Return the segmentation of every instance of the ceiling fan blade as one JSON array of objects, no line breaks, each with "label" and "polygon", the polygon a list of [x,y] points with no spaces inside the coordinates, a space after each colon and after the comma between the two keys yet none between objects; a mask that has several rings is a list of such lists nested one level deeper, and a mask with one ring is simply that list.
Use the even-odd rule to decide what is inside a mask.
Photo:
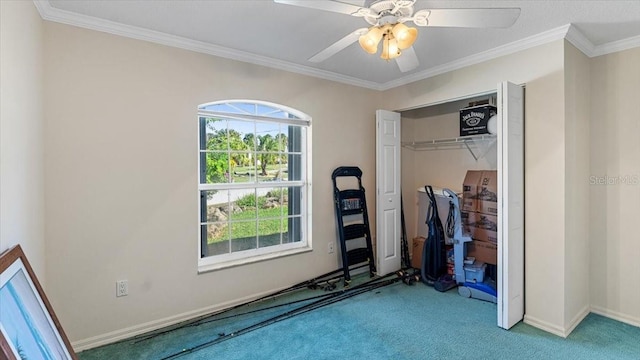
[{"label": "ceiling fan blade", "polygon": [[365,34],[369,30],[366,28],[360,28],[349,34],[315,55],[308,60],[312,62],[318,63],[323,61],[339,52],[358,40],[361,35]]},{"label": "ceiling fan blade", "polygon": [[408,48],[403,50],[400,56],[395,59],[398,66],[401,72],[407,72],[413,70],[419,66],[419,61],[417,56],[413,47]]},{"label": "ceiling fan blade", "polygon": [[[507,28],[513,25],[520,15],[520,8],[488,8],[484,9],[439,9],[419,10],[414,15],[415,19],[428,12],[426,26],[433,27],[459,27],[482,28]],[[422,25],[417,23],[415,25]]]},{"label": "ceiling fan blade", "polygon": [[322,10],[350,15],[357,13],[363,8],[358,6],[346,3],[336,1],[326,0],[274,0],[275,4],[276,3],[291,5],[309,8],[314,9]]}]

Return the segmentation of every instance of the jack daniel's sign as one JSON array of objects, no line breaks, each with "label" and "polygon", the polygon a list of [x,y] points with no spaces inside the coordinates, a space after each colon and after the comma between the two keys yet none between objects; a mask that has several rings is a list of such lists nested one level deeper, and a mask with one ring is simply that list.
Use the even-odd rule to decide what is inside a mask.
[{"label": "jack daniel's sign", "polygon": [[462,109],[460,111],[460,136],[464,136],[484,134],[488,133],[487,125],[490,118],[496,114],[496,107],[488,105],[481,105]]}]

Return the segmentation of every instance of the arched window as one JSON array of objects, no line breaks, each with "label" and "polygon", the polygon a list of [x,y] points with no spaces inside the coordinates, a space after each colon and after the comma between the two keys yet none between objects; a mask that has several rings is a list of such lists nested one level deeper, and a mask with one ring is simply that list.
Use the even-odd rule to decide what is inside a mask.
[{"label": "arched window", "polygon": [[311,118],[302,112],[280,105],[260,101],[244,100],[231,100],[203,104],[198,107],[199,141],[200,249],[199,269],[203,271],[245,263],[308,250],[310,246],[309,232],[310,224],[310,152]]}]

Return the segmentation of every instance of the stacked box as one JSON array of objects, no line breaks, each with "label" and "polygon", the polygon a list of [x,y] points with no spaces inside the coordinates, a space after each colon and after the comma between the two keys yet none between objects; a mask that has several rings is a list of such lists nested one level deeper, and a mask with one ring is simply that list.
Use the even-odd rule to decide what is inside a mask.
[{"label": "stacked box", "polygon": [[475,240],[497,243],[497,216],[474,212],[462,212],[463,229],[465,233],[470,233],[472,238]]},{"label": "stacked box", "polygon": [[489,264],[497,264],[498,211],[497,182],[497,171],[493,170],[485,170],[481,171],[468,171],[463,184],[463,196],[462,217],[463,231],[470,234],[474,242],[467,245],[467,256],[472,256],[478,259],[482,256],[482,261]]},{"label": "stacked box", "polygon": [[477,212],[492,215],[497,215],[498,211],[497,196],[497,170],[486,170],[482,171],[476,170],[468,170],[463,185],[463,200],[462,211]]},{"label": "stacked box", "polygon": [[469,170],[466,174],[463,185],[463,199],[461,211],[477,211],[478,206],[477,203],[477,199],[478,187],[481,182],[482,176],[483,171],[477,171]]},{"label": "stacked box", "polygon": [[474,257],[476,261],[480,261],[488,264],[497,265],[497,244],[481,241],[473,240],[472,242],[466,243],[467,256]]},{"label": "stacked box", "polygon": [[477,202],[477,212],[497,216],[498,212],[498,184],[497,173],[496,169],[491,171],[483,171],[480,183],[478,187]]}]

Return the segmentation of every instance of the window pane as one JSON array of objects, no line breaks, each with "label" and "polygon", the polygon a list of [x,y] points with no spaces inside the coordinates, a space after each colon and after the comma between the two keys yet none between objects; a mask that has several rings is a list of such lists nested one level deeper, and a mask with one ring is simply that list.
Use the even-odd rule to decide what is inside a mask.
[{"label": "window pane", "polygon": [[279,151],[282,152],[286,152],[291,151],[289,148],[289,139],[291,132],[291,128],[296,128],[299,126],[295,126],[286,124],[280,124],[280,129],[278,135],[277,134],[279,145]]},{"label": "window pane", "polygon": [[200,220],[203,222],[207,222],[226,221],[228,217],[228,197],[229,195],[227,190],[208,190],[206,191],[201,191],[201,199],[203,196],[206,200],[205,203],[200,205],[207,207],[202,209],[202,213],[206,215]]},{"label": "window pane", "polygon": [[256,111],[256,115],[268,116],[273,117],[280,118],[284,117],[284,112],[278,109],[275,109],[272,107],[260,104],[257,107]]},{"label": "window pane", "polygon": [[301,195],[302,189],[299,187],[288,187],[286,192],[287,196],[287,200],[286,201],[287,205],[287,209],[284,213],[290,216],[301,216]]},{"label": "window pane", "polygon": [[301,223],[301,217],[297,216],[295,217],[290,217],[282,220],[287,222],[288,229],[287,233],[284,234],[283,239],[283,243],[299,242],[302,238]]},{"label": "window pane", "polygon": [[255,133],[254,122],[249,121],[235,120],[228,120],[228,126],[229,148],[231,150],[253,150],[253,144],[245,142],[245,137],[249,134]]},{"label": "window pane", "polygon": [[258,182],[278,181],[282,181],[282,173],[280,161],[280,154],[276,152],[270,152],[266,153],[257,153],[259,166],[258,173]]},{"label": "window pane", "polygon": [[255,220],[257,211],[257,210],[260,205],[261,200],[260,196],[265,194],[267,190],[259,189],[258,198],[256,198],[256,188],[246,188],[244,189],[235,189],[229,190],[229,198],[232,204],[233,211],[229,215],[230,221]]},{"label": "window pane", "polygon": [[257,247],[257,220],[247,221],[231,222],[231,230],[232,252],[254,249]]},{"label": "window pane", "polygon": [[[230,163],[232,171],[231,172],[230,182],[251,182],[253,178],[255,182],[255,167],[252,162],[253,154],[248,152],[230,152]],[[244,174],[242,178],[235,179],[236,174]]]},{"label": "window pane", "polygon": [[268,209],[276,208],[282,210],[277,212],[282,215],[278,216],[283,216],[287,215],[288,193],[288,189],[280,187],[276,187],[269,189],[265,196],[265,203],[264,207]]},{"label": "window pane", "polygon": [[285,169],[287,176],[287,180],[291,181],[295,181],[302,180],[302,165],[301,167],[302,156],[299,154],[288,154],[287,157],[286,169]]},{"label": "window pane", "polygon": [[289,239],[289,233],[290,229],[289,228],[289,218],[285,217],[280,219],[281,225],[284,230],[282,236],[282,244],[290,242]]},{"label": "window pane", "polygon": [[256,178],[257,176],[255,163],[251,162],[248,166],[238,166],[234,169],[232,173],[231,182],[238,183],[256,184]]},{"label": "window pane", "polygon": [[203,242],[202,247],[202,256],[208,256],[226,254],[230,253],[230,240],[228,224],[225,222],[218,222],[220,223],[215,223],[203,225],[202,226],[206,232],[206,243]]},{"label": "window pane", "polygon": [[225,152],[224,153],[218,152],[209,152],[205,153],[201,153],[201,169],[203,173],[201,175],[201,183],[206,183],[210,184],[219,183],[227,183],[230,181],[229,172],[229,154]]},{"label": "window pane", "polygon": [[200,118],[204,120],[204,129],[206,138],[204,150],[228,150],[227,121],[225,120],[210,118]]},{"label": "window pane", "polygon": [[245,133],[242,137],[242,139],[246,146],[247,151],[255,152],[257,148],[258,144],[258,139],[253,131]]},{"label": "window pane", "polygon": [[283,229],[281,228],[282,224],[281,218],[276,219],[262,220],[258,222],[259,230],[258,241],[259,247],[265,247],[277,245],[280,245]]},{"label": "window pane", "polygon": [[250,103],[246,103],[230,102],[231,103],[227,103],[227,108],[225,109],[216,109],[219,111],[225,111],[233,113],[246,114],[255,114],[256,110],[255,109],[255,105]]},{"label": "window pane", "polygon": [[298,126],[287,126],[288,130],[287,145],[289,152],[302,152],[302,137],[303,129]]}]

